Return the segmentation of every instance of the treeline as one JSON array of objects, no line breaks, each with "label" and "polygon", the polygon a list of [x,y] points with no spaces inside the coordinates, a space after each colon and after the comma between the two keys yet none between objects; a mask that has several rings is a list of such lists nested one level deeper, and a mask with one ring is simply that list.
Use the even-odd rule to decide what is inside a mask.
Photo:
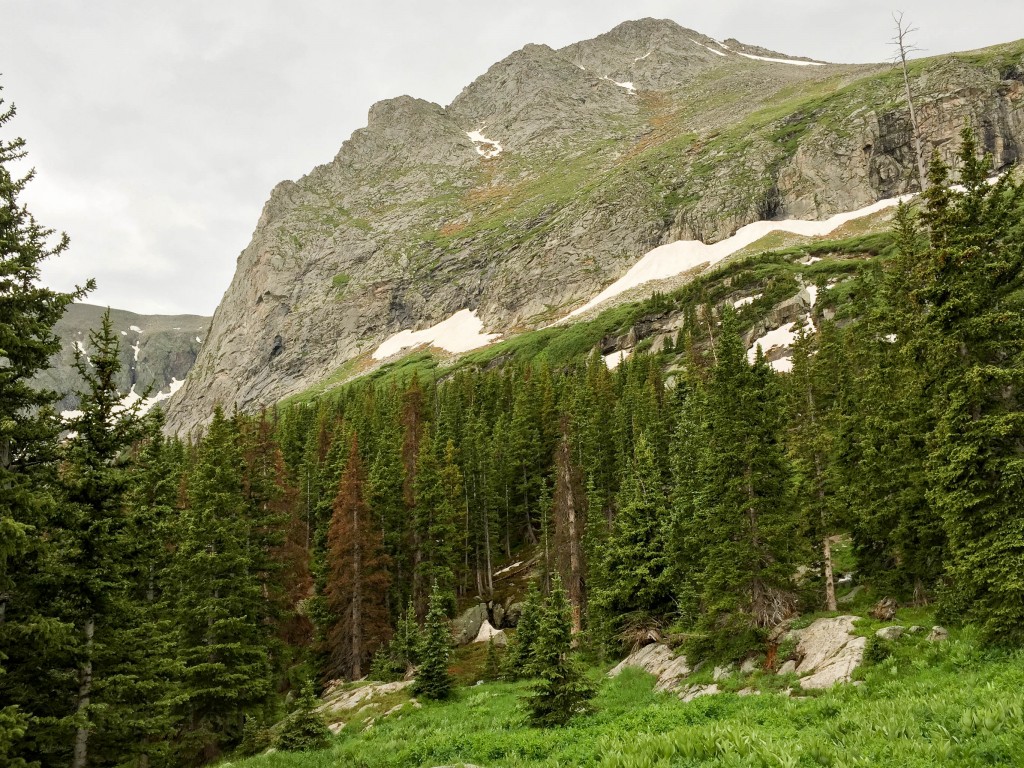
[{"label": "treeline", "polygon": [[535,556],[544,588],[559,576],[580,646],[602,654],[657,626],[684,633],[692,657],[735,658],[761,643],[770,628],[796,611],[836,607],[830,542],[843,533],[853,540],[859,577],[901,602],[937,601],[948,622],[977,622],[993,644],[1024,641],[1024,516],[1019,505],[1024,483],[1024,217],[1024,187],[1005,177],[993,186],[967,135],[955,190],[936,161],[919,213],[902,206],[896,220],[897,255],[862,269],[833,320],[813,316],[795,346],[792,372],[780,376],[759,353],[750,363],[737,318],[728,306],[694,303],[677,340],[659,354],[634,356],[611,372],[596,352],[585,364],[461,370],[446,380],[346,387],[336,395],[256,417],[216,412],[203,440],[192,446],[161,435],[161,421],[121,410],[114,383],[117,338],[107,322],[92,336],[80,416],[65,426],[25,383],[56,349],[51,326],[71,297],[34,287],[48,232],[16,214],[19,188],[4,171],[0,322],[0,587],[0,765],[197,765],[238,744],[252,724],[275,721],[304,681],[360,677],[373,668],[400,674],[411,661],[408,640],[431,606],[453,617],[463,599],[495,596],[494,572],[505,562]]}]

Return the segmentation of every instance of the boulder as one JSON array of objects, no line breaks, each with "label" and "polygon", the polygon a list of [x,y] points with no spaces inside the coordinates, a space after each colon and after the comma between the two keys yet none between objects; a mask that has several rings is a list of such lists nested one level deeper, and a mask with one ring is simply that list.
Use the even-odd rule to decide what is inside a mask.
[{"label": "boulder", "polygon": [[800,682],[802,689],[828,688],[838,682],[848,682],[853,671],[862,661],[867,638],[852,635],[855,617],[851,616],[819,619],[806,628],[799,631],[797,654],[801,660],[794,671],[805,676]]},{"label": "boulder", "polygon": [[924,627],[917,625],[912,625],[905,631],[909,634],[917,634],[922,632],[926,629]]},{"label": "boulder", "polygon": [[617,665],[608,674],[609,678],[617,676],[626,668],[639,668],[659,678],[655,690],[663,691],[676,688],[681,680],[691,671],[684,656],[676,656],[666,644],[656,643],[641,647]]},{"label": "boulder", "polygon": [[897,625],[891,625],[893,626],[884,627],[876,631],[875,635],[879,638],[888,641],[895,641],[904,633],[904,627]]},{"label": "boulder", "polygon": [[503,647],[507,647],[507,638],[505,632],[494,627],[489,622],[485,620],[481,626],[477,635],[473,642],[477,643],[493,641],[496,646]]},{"label": "boulder", "polygon": [[713,671],[713,680],[717,682],[731,675],[735,670],[734,664],[728,664],[723,666],[716,666]]},{"label": "boulder", "polygon": [[521,616],[524,605],[522,602],[512,602],[505,609],[504,621],[503,623],[505,627],[516,627]]},{"label": "boulder", "polygon": [[880,621],[891,621],[895,616],[898,605],[895,599],[888,597],[884,597],[870,610],[869,615]]},{"label": "boulder", "polygon": [[493,621],[493,625],[497,628],[501,628],[504,626],[505,610],[503,606],[499,603],[494,603],[491,608],[491,614]]},{"label": "boulder", "polygon": [[841,605],[851,604],[864,589],[864,585],[858,584],[851,589],[848,593],[837,598],[837,603]]},{"label": "boulder", "polygon": [[452,623],[452,629],[455,643],[460,646],[465,645],[473,641],[479,632],[482,625],[488,619],[486,605],[479,603],[460,614]]},{"label": "boulder", "polygon": [[949,635],[948,630],[940,626],[934,626],[926,639],[930,642],[941,642],[947,640]]},{"label": "boulder", "polygon": [[683,702],[689,702],[702,696],[713,695],[719,693],[719,688],[715,683],[708,685],[701,685],[687,686],[680,690],[679,697]]},{"label": "boulder", "polygon": [[323,702],[316,710],[323,715],[328,716],[366,706],[375,698],[400,691],[413,684],[413,680],[384,683],[370,683],[353,687],[348,683],[340,683],[329,685],[323,696]]},{"label": "boulder", "polygon": [[795,673],[797,664],[795,660],[790,659],[783,663],[779,669],[777,674],[790,674]]},{"label": "boulder", "polygon": [[756,671],[759,666],[756,659],[752,658],[747,658],[742,664],[740,668],[741,673],[749,675]]}]

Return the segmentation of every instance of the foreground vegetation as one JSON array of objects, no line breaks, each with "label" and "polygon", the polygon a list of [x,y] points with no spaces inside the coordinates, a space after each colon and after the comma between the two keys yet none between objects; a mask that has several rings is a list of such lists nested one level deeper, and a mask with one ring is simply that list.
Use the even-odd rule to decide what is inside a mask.
[{"label": "foreground vegetation", "polygon": [[[663,766],[832,766],[836,767],[897,766],[904,768],[1012,766],[1024,765],[1024,653],[983,650],[976,631],[967,629],[936,645],[906,636],[893,646],[892,655],[861,671],[859,685],[845,685],[805,698],[790,698],[769,692],[751,696],[721,694],[683,703],[671,693],[655,693],[651,676],[633,669],[601,684],[592,715],[556,729],[531,728],[522,702],[528,683],[488,683],[461,689],[453,702],[406,709],[367,728],[358,720],[345,728],[328,750],[301,754],[275,753],[230,763],[238,768],[323,768],[340,765],[356,768],[406,768],[466,763],[495,768],[575,766],[610,768],[659,768]],[[593,667],[590,674],[597,681],[602,670]]]}]

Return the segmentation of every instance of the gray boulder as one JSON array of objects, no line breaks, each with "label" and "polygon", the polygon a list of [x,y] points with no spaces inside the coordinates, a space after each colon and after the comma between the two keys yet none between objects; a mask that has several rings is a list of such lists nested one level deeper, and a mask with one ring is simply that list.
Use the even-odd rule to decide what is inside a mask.
[{"label": "gray boulder", "polygon": [[927,637],[928,642],[941,642],[947,640],[949,636],[948,630],[940,626],[934,626]]},{"label": "gray boulder", "polygon": [[483,623],[488,620],[486,604],[478,603],[460,614],[452,623],[452,627],[454,642],[459,646],[465,645],[473,641],[477,636]]},{"label": "gray boulder", "polygon": [[509,604],[505,611],[504,619],[503,623],[505,627],[516,627],[522,614],[524,603],[520,602],[514,602]]},{"label": "gray boulder", "polygon": [[904,627],[897,625],[891,625],[893,626],[884,627],[876,631],[875,635],[879,638],[888,641],[895,641],[904,633]]}]

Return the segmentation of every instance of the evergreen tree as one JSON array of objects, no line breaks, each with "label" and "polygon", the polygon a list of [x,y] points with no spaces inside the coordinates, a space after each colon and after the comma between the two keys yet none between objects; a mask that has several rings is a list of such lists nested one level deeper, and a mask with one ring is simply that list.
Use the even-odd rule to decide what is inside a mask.
[{"label": "evergreen tree", "polygon": [[[50,683],[46,674],[35,678],[33,670],[51,667],[46,657],[62,654],[65,635],[38,611],[47,601],[36,600],[38,561],[52,544],[44,533],[53,507],[54,450],[61,425],[53,410],[57,393],[35,389],[29,382],[40,371],[50,366],[50,358],[60,350],[60,341],[52,329],[70,303],[83,297],[95,285],[92,281],[70,293],[56,292],[40,285],[40,271],[45,260],[59,256],[69,246],[66,234],[51,242],[54,231],[41,226],[18,199],[34,176],[34,171],[21,178],[13,177],[11,165],[26,156],[24,139],[0,137],[0,365],[0,682],[0,760],[16,765],[29,752],[23,741],[27,735],[38,747],[43,740],[37,723],[29,734],[28,717],[47,714],[54,702],[49,694],[42,701],[38,689]],[[0,98],[0,129],[5,129],[16,113]],[[29,657],[24,665],[21,658],[30,648]]]},{"label": "evergreen tree", "polygon": [[536,581],[531,581],[528,586],[525,600],[516,627],[516,631],[511,639],[504,655],[503,672],[505,678],[511,680],[523,679],[535,676],[533,649],[537,640],[542,614],[542,604],[540,591]]},{"label": "evergreen tree", "polygon": [[780,441],[785,420],[784,398],[777,377],[759,352],[751,366],[739,335],[735,314],[728,309],[723,315],[721,333],[716,348],[716,362],[706,391],[707,447],[701,454],[699,472],[701,485],[696,502],[694,530],[702,560],[700,577],[703,606],[700,628],[705,639],[695,638],[691,649],[697,657],[708,653],[728,657],[740,654],[756,642],[756,630],[776,624],[792,612],[794,605],[791,582],[796,560],[796,521],[791,494],[791,473]]},{"label": "evergreen tree", "polygon": [[823,322],[822,328],[812,333],[801,332],[793,349],[793,367],[789,382],[791,424],[789,444],[798,489],[796,499],[802,509],[805,525],[813,541],[819,542],[822,577],[824,582],[824,608],[832,612],[837,609],[831,541],[840,528],[844,513],[842,482],[837,457],[842,450],[840,442],[842,438],[840,411],[842,406],[841,383],[845,369],[840,354],[840,342],[833,324]]},{"label": "evergreen tree", "polygon": [[422,662],[418,668],[413,690],[415,695],[435,700],[443,700],[449,698],[452,693],[453,681],[448,669],[448,664],[451,647],[451,629],[445,614],[445,599],[436,582],[432,588],[424,630],[422,648]]},{"label": "evergreen tree", "polygon": [[1019,576],[1024,569],[1024,514],[1019,503],[1024,493],[1024,271],[1024,185],[1005,176],[992,186],[986,181],[990,160],[979,156],[970,130],[964,130],[959,173],[962,193],[949,188],[946,169],[937,159],[933,162],[923,221],[928,228],[927,258],[932,279],[924,295],[928,303],[926,322],[930,352],[942,367],[938,384],[937,421],[928,462],[929,500],[942,518],[948,539],[947,585],[942,595],[942,612],[959,620],[978,622],[989,642],[1013,645],[1024,643],[1024,587]]},{"label": "evergreen tree", "polygon": [[494,642],[493,637],[488,639],[487,652],[483,674],[483,679],[490,681],[498,680],[501,676],[501,667],[499,655],[497,647]]},{"label": "evergreen tree", "polygon": [[272,695],[272,666],[267,652],[274,630],[260,572],[254,570],[250,562],[257,533],[248,519],[243,480],[245,470],[237,424],[218,408],[194,459],[188,487],[188,505],[179,515],[175,532],[177,544],[171,568],[176,625],[180,634],[180,662],[182,666],[182,693],[179,706],[184,728],[180,743],[187,759],[212,759],[224,745],[237,743],[241,736],[245,716],[259,711]]},{"label": "evergreen tree", "polygon": [[630,615],[639,620],[666,613],[670,607],[670,587],[667,577],[668,570],[666,537],[669,516],[666,489],[652,447],[645,434],[640,433],[636,440],[634,455],[619,495],[619,510],[603,551],[592,595],[593,609],[606,637]]},{"label": "evergreen tree", "polygon": [[571,611],[560,579],[556,576],[553,581],[552,591],[544,606],[536,639],[531,652],[533,666],[539,679],[526,701],[531,721],[535,726],[548,727],[565,724],[573,717],[589,710],[588,702],[596,692],[571,652]]},{"label": "evergreen tree", "polygon": [[373,654],[390,638],[390,624],[387,608],[387,595],[390,582],[387,557],[383,550],[382,538],[366,499],[366,479],[356,437],[353,433],[345,469],[339,486],[329,533],[328,575],[325,593],[332,620],[327,633],[330,657],[329,675],[357,679],[362,677]]},{"label": "evergreen tree", "polygon": [[316,709],[318,702],[314,694],[312,681],[307,680],[302,687],[302,692],[294,710],[285,720],[277,736],[276,747],[283,751],[305,752],[322,749],[328,746],[330,738],[330,732]]},{"label": "evergreen tree", "polygon": [[58,613],[76,629],[77,689],[75,700],[75,731],[71,762],[72,768],[82,768],[88,762],[88,742],[95,725],[92,706],[97,694],[97,648],[117,654],[111,644],[126,613],[126,582],[127,542],[123,534],[127,521],[123,504],[130,480],[126,459],[129,447],[143,435],[138,403],[125,408],[115,382],[121,369],[118,338],[113,329],[108,309],[102,317],[100,329],[89,333],[91,356],[76,350],[76,367],[87,388],[79,395],[79,414],[68,423],[74,434],[65,444],[60,480],[64,498],[59,528],[53,531],[59,542],[59,551],[46,569],[58,590]]}]

